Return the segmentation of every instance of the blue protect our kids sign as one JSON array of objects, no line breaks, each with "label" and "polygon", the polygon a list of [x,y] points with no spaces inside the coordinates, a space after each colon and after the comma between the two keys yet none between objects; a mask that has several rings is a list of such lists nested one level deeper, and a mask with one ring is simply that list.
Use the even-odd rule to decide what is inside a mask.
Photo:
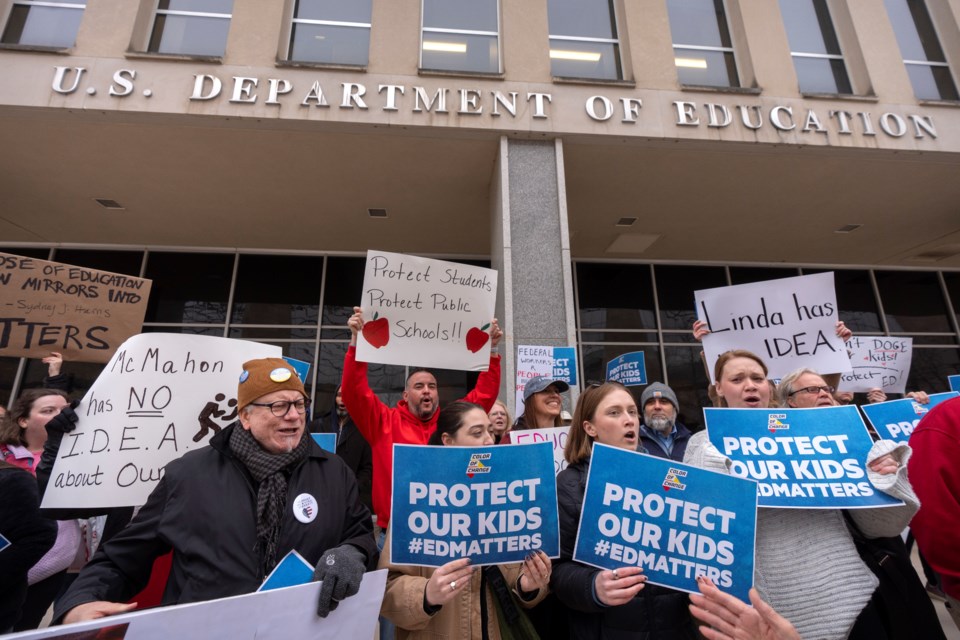
[{"label": "blue protect our kids sign", "polygon": [[756,483],[660,458],[595,443],[593,450],[573,560],[605,569],[640,566],[650,583],[698,594],[696,578],[704,574],[724,591],[746,600],[753,578],[757,499]]},{"label": "blue protect our kids sign", "polygon": [[647,380],[645,368],[645,358],[643,350],[620,355],[607,363],[606,372],[606,381],[618,382],[626,386],[638,386],[647,384]]},{"label": "blue protect our kids sign", "polygon": [[865,405],[861,407],[867,418],[882,438],[903,442],[907,442],[914,429],[926,413],[936,405],[948,399],[960,396],[957,391],[929,395],[929,404],[921,404],[910,398],[900,399],[881,403]]},{"label": "blue protect our kids sign", "polygon": [[474,566],[522,561],[531,551],[540,549],[553,558],[559,557],[559,531],[553,450],[551,442],[524,445],[476,447],[394,445],[390,557],[394,564],[440,566],[454,559],[469,557]]},{"label": "blue protect our kids sign", "polygon": [[704,415],[710,442],[732,461],[731,474],[758,481],[759,503],[760,507],[805,508],[866,508],[901,505],[900,501],[874,488],[865,471],[866,459],[873,442],[855,405],[818,408],[733,409],[727,408],[704,408]]}]

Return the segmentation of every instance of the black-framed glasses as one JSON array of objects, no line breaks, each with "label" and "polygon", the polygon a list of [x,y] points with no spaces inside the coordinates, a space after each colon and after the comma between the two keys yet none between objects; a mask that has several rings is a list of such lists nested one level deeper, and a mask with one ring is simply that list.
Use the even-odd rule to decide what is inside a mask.
[{"label": "black-framed glasses", "polygon": [[291,406],[295,409],[298,414],[304,414],[309,406],[310,402],[306,399],[291,401],[277,401],[270,403],[261,403],[251,402],[250,405],[261,407],[269,407],[273,415],[277,417],[284,417],[289,411]]},{"label": "black-framed glasses", "polygon": [[800,388],[792,391],[787,395],[792,396],[798,393],[804,393],[813,395],[821,392],[825,392],[832,395],[836,390],[836,388],[832,386],[827,385],[823,386],[811,386]]}]

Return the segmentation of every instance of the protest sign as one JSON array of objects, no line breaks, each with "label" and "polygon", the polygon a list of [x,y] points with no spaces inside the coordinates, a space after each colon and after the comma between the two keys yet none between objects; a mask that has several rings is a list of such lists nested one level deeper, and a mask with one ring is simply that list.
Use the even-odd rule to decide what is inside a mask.
[{"label": "protest sign", "polygon": [[948,377],[948,383],[951,390],[960,392],[960,375],[952,375]]},{"label": "protest sign", "polygon": [[876,337],[855,337],[845,342],[850,357],[852,371],[842,374],[839,387],[840,391],[866,392],[874,388],[880,388],[886,393],[904,393],[911,366],[913,343],[913,338],[880,336]]},{"label": "protest sign", "polygon": [[576,349],[572,347],[559,347],[522,345],[517,347],[516,376],[516,396],[515,411],[518,416],[522,414],[524,409],[523,396],[523,390],[527,380],[533,377],[545,377],[563,381],[572,386],[577,385],[577,370]]},{"label": "protest sign", "polygon": [[74,431],[64,435],[42,506],[46,508],[99,508],[142,505],[161,477],[166,464],[187,452],[207,445],[209,438],[237,417],[237,386],[243,363],[254,358],[281,357],[280,347],[240,340],[196,335],[152,333],[134,336],[121,345],[76,409],[79,420]]},{"label": "protest sign", "polygon": [[320,448],[331,453],[336,453],[337,435],[333,433],[312,433],[311,436]]},{"label": "protest sign", "polygon": [[699,594],[695,581],[698,576],[707,576],[724,591],[746,600],[753,578],[757,499],[756,483],[664,459],[594,443],[573,560],[605,569],[640,566],[650,583]]},{"label": "protest sign", "polygon": [[647,384],[647,379],[645,367],[645,356],[643,351],[638,351],[620,355],[607,363],[606,370],[606,380],[612,382],[618,382],[626,386],[639,386]]},{"label": "protest sign", "polygon": [[511,444],[529,444],[543,442],[548,442],[552,444],[555,473],[558,473],[567,467],[567,463],[564,457],[564,451],[570,427],[563,426],[550,428],[526,429],[509,432]]},{"label": "protest sign", "polygon": [[364,573],[358,594],[343,599],[326,618],[319,618],[316,613],[321,582],[252,593],[215,600],[147,609],[63,626],[57,626],[5,636],[3,640],[121,640],[168,640],[172,638],[228,638],[232,640],[288,640],[307,637],[313,640],[342,640],[346,638],[373,638],[386,585],[387,570]]},{"label": "protest sign", "polygon": [[93,362],[107,362],[121,343],[141,330],[151,287],[150,280],[59,263],[0,253],[0,356],[45,357],[52,351],[62,353],[66,361]]},{"label": "protest sign", "polygon": [[296,372],[298,377],[304,385],[308,385],[308,378],[311,364],[307,362],[284,356],[283,358]]},{"label": "protest sign", "polygon": [[490,353],[490,324],[494,316],[498,272],[486,268],[401,254],[369,250],[367,259],[360,305],[364,315],[364,325],[357,341],[357,360],[365,362],[482,371],[488,369]]},{"label": "protest sign", "polygon": [[842,339],[836,336],[835,325],[838,319],[833,272],[695,291],[698,318],[707,323],[711,331],[702,341],[709,372],[712,380],[714,365],[720,354],[731,349],[746,349],[760,356],[769,367],[769,377],[777,379],[800,367],[807,367],[825,373],[849,372],[852,368]]},{"label": "protest sign", "polygon": [[0,532],[0,553],[9,547],[13,544]]},{"label": "protest sign", "polygon": [[929,404],[922,404],[911,398],[906,398],[881,403],[862,405],[862,410],[881,438],[894,440],[900,442],[907,442],[916,427],[926,413],[936,405],[948,399],[960,396],[957,391],[929,395]]},{"label": "protest sign", "polygon": [[311,583],[315,569],[295,550],[291,550],[276,566],[267,577],[257,591],[266,591],[304,584]]},{"label": "protest sign", "polygon": [[710,442],[722,453],[732,459],[731,474],[758,481],[759,505],[763,507],[798,508],[869,508],[902,505],[900,501],[875,489],[868,479],[864,463],[874,442],[854,405],[836,407],[756,409],[704,408],[704,415]]},{"label": "protest sign", "polygon": [[394,445],[394,452],[390,554],[393,564],[440,566],[455,559],[469,557],[473,566],[522,561],[533,550],[541,549],[552,558],[559,556],[559,531],[552,445],[548,442],[530,445],[474,447]]}]

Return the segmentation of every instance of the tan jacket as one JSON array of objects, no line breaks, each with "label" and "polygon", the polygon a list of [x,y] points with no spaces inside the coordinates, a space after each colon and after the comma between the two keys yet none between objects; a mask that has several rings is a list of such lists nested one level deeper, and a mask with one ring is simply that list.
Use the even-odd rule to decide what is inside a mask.
[{"label": "tan jacket", "polygon": [[[391,538],[389,532],[378,564],[380,569],[388,568],[386,592],[380,613],[396,625],[396,640],[479,640],[482,636],[480,593],[481,576],[479,571],[474,572],[469,585],[461,590],[457,599],[446,604],[432,616],[423,611],[424,594],[427,582],[434,572],[435,568],[391,564],[389,552]],[[500,640],[501,636],[492,591],[489,587],[486,591],[488,622],[488,636],[490,640]],[[522,564],[499,565],[506,582],[515,592]],[[547,595],[548,589],[544,588],[531,601],[523,601],[517,596],[514,601],[527,608],[534,606]]]}]

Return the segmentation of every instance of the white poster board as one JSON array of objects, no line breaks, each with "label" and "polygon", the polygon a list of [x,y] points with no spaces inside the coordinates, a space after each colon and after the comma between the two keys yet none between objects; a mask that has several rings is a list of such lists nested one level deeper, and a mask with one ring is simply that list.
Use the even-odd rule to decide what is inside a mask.
[{"label": "white poster board", "polygon": [[317,617],[316,608],[321,582],[248,594],[215,600],[156,608],[63,626],[58,626],[6,636],[4,640],[94,640],[107,638],[115,640],[168,640],[172,638],[228,638],[232,640],[289,640],[300,638],[315,640],[336,640],[374,637],[386,584],[387,570],[365,573],[358,593],[342,600],[336,609],[325,618]]},{"label": "white poster board", "polygon": [[568,466],[564,456],[564,450],[568,437],[570,426],[518,430],[509,432],[511,444],[529,444],[543,442],[551,442],[553,447],[554,468],[557,474]]},{"label": "white poster board", "polygon": [[855,336],[846,342],[853,370],[842,375],[839,387],[840,391],[866,392],[874,388],[880,388],[886,393],[904,393],[912,361],[913,339],[909,337],[870,336],[862,337]]},{"label": "white poster board", "polygon": [[745,349],[759,356],[768,366],[770,379],[779,379],[799,367],[807,367],[825,374],[851,371],[851,365],[843,340],[836,336],[837,307],[833,272],[695,291],[698,319],[707,323],[711,331],[702,341],[711,380],[715,362],[722,353],[734,349]]},{"label": "white poster board", "polygon": [[42,504],[44,508],[100,508],[142,505],[161,477],[165,465],[188,451],[206,446],[212,435],[236,419],[237,387],[242,364],[250,359],[282,356],[280,347],[241,340],[195,335],[151,333],[133,336],[121,345],[76,409],[79,418],[75,430],[64,436]]},{"label": "white poster board", "polygon": [[364,327],[357,339],[357,360],[364,362],[431,367],[462,370],[481,371],[488,369],[490,354],[490,324],[494,316],[497,285],[497,271],[486,268],[401,254],[368,250],[360,307],[363,311]]}]

